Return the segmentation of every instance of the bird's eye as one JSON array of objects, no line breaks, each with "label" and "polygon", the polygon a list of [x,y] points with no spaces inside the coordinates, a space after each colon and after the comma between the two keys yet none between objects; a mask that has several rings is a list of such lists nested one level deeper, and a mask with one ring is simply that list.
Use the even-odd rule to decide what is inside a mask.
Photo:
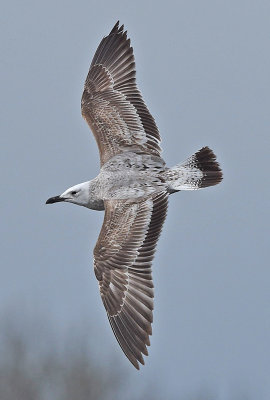
[{"label": "bird's eye", "polygon": [[71,194],[74,195],[78,192],[75,191],[72,191]]}]

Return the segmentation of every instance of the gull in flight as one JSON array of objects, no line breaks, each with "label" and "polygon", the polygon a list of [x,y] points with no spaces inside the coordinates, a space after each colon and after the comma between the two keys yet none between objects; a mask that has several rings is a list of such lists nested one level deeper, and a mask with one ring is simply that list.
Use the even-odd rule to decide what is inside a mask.
[{"label": "gull in flight", "polygon": [[153,320],[153,301],[154,295],[151,266],[159,236],[166,216],[169,195],[182,190],[194,190],[218,184],[222,179],[222,173],[213,151],[207,147],[203,147],[185,161],[171,168],[167,167],[161,156],[160,135],[154,119],[148,109],[136,84],[134,54],[124,27],[117,22],[109,34],[103,38],[93,58],[85,83],[81,103],[82,115],[95,136],[100,156],[100,173],[96,178],[69,188],[63,194],[48,199],[46,203],[69,202],[95,210],[105,210],[104,220],[98,240],[94,249],[94,272],[99,284],[100,293],[111,327],[118,342],[126,356],[135,367],[139,370],[139,363],[144,364],[143,355],[148,355],[147,348],[150,344],[149,337],[152,333],[151,325]]}]

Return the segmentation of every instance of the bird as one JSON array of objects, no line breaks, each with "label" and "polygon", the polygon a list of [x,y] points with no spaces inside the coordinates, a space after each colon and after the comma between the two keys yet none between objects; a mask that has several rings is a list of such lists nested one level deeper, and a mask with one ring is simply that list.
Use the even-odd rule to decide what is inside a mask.
[{"label": "bird", "polygon": [[81,112],[95,137],[99,151],[100,161],[100,172],[94,179],[72,186],[60,195],[49,198],[45,203],[67,202],[82,206],[92,210],[105,211],[103,223],[94,251],[94,272],[99,285],[100,294],[113,332],[123,352],[136,369],[140,369],[140,364],[144,365],[144,356],[148,356],[148,348],[152,331],[154,288],[152,276],[152,263],[157,244],[167,213],[169,195],[184,190],[195,190],[218,184],[222,179],[222,171],[212,150],[208,147],[203,147],[183,162],[169,168],[161,156],[160,134],[154,118],[150,113],[137,86],[134,54],[127,33],[118,21],[107,36],[102,39],[95,53],[85,81],[81,102]]}]

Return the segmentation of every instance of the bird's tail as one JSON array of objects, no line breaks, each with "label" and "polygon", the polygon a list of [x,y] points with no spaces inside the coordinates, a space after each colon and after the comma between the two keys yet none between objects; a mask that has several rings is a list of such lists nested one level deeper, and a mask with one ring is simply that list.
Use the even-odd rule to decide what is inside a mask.
[{"label": "bird's tail", "polygon": [[194,190],[218,184],[222,179],[222,172],[215,155],[212,150],[207,147],[204,147],[198,151],[182,163],[175,166],[167,170],[165,174],[165,178],[169,185],[169,192],[171,193],[182,190]]}]

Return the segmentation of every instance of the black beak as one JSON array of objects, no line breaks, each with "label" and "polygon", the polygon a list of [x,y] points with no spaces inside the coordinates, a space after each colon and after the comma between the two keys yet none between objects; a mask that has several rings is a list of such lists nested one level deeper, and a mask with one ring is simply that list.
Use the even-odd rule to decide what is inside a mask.
[{"label": "black beak", "polygon": [[46,202],[46,204],[52,204],[57,202],[61,202],[65,201],[65,199],[60,197],[61,196],[57,196],[49,198]]}]

